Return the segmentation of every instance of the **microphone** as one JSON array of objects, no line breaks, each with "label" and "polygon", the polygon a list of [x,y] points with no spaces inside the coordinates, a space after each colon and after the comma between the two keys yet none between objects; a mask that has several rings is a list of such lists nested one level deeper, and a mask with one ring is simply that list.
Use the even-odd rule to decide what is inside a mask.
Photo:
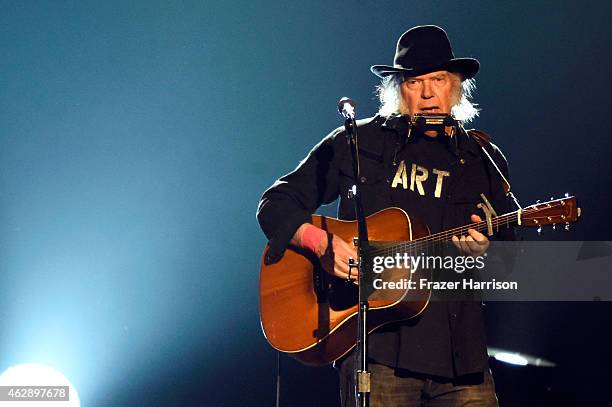
[{"label": "microphone", "polygon": [[348,97],[344,97],[342,98],[341,98],[338,104],[338,110],[339,112],[344,118],[354,120],[355,116],[355,102],[349,98]]}]

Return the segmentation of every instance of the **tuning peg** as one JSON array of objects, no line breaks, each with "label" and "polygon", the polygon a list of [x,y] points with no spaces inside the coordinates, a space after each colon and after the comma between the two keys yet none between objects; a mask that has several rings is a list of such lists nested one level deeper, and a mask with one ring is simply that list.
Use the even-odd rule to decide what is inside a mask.
[{"label": "tuning peg", "polygon": [[542,234],[542,226],[540,226],[542,225],[538,226],[537,231],[538,235],[541,236]]},{"label": "tuning peg", "polygon": [[552,230],[555,231],[556,229],[556,224],[553,224],[552,226]]},{"label": "tuning peg", "polygon": [[564,229],[565,231],[569,231],[570,229],[570,224],[571,223],[567,222],[566,221]]},{"label": "tuning peg", "polygon": [[569,193],[566,192],[564,195],[565,198],[568,198],[569,197]]},{"label": "tuning peg", "polygon": [[539,198],[537,201],[536,199],[536,204],[539,204],[540,202]]},{"label": "tuning peg", "polygon": [[555,199],[555,198],[551,196],[549,200],[551,201]]}]

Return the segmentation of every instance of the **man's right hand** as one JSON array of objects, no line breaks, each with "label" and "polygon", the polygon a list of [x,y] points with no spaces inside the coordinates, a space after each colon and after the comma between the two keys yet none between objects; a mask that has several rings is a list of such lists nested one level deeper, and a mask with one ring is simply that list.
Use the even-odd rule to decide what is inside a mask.
[{"label": "man's right hand", "polygon": [[[309,223],[304,223],[299,227],[290,243],[310,250],[318,256],[325,271],[334,276],[344,279],[349,279],[349,258],[357,259],[357,253],[354,246],[346,242],[337,236],[331,234],[331,251],[328,251],[328,243],[327,232]],[[353,270],[350,276],[351,280],[357,280],[357,271]],[[332,258],[324,258],[327,256],[332,256]]]}]

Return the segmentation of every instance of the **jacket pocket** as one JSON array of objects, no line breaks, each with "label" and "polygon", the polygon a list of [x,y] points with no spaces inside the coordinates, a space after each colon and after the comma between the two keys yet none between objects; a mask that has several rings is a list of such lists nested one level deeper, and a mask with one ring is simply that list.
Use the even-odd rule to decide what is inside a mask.
[{"label": "jacket pocket", "polygon": [[[360,156],[360,177],[358,185],[361,191],[364,210],[367,216],[368,215],[391,206],[390,190],[390,186],[387,182],[385,177],[383,164],[369,158]],[[340,215],[344,214],[354,219],[354,205],[351,200],[347,200],[347,193],[350,187],[354,184],[353,179],[352,165],[350,159],[344,162],[340,169],[340,193],[342,199],[340,209]]]}]

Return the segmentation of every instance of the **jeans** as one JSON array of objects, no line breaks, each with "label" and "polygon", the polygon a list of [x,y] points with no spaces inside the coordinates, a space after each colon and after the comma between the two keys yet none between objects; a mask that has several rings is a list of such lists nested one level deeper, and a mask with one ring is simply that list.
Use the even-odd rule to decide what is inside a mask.
[{"label": "jeans", "polygon": [[[402,369],[394,369],[383,365],[370,362],[368,366],[371,376],[370,407],[454,407],[467,406],[494,407],[498,406],[492,374],[488,368],[482,373],[469,374],[455,379],[447,379],[418,374]],[[355,406],[353,379],[353,357],[349,357],[338,366],[342,406],[347,407]]]}]

